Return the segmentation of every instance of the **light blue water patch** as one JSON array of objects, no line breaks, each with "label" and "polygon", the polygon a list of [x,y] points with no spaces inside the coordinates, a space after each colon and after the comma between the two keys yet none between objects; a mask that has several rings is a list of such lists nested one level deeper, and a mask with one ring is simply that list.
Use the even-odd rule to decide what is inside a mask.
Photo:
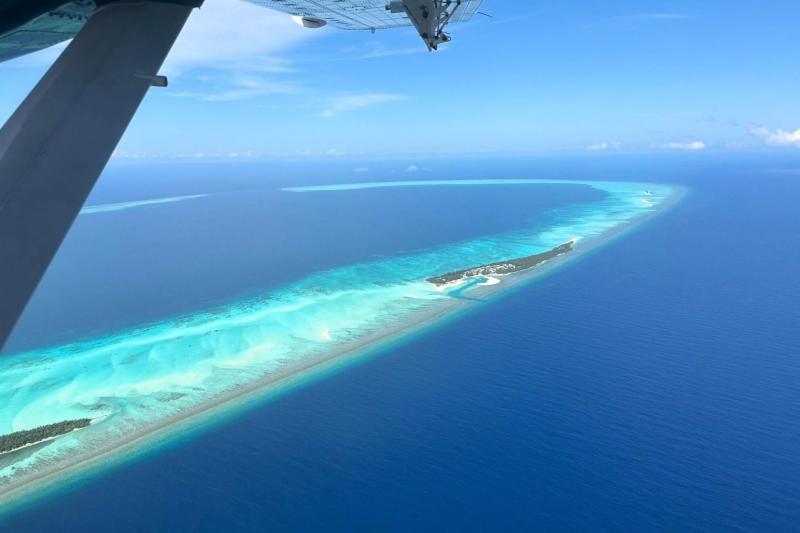
[{"label": "light blue water patch", "polygon": [[148,206],[173,203],[206,197],[206,194],[196,194],[152,199],[135,201],[100,204],[87,206],[81,209],[79,215],[86,215],[113,212]]},{"label": "light blue water patch", "polygon": [[603,200],[553,210],[545,225],[445,245],[411,254],[319,272],[256,299],[233,303],[219,312],[202,312],[140,328],[66,345],[0,358],[0,434],[69,419],[92,418],[96,422],[90,427],[64,436],[0,471],[0,490],[17,476],[58,464],[62,458],[96,451],[209,400],[275,374],[336,353],[355,344],[403,329],[435,311],[454,308],[452,302],[469,298],[468,286],[442,291],[424,280],[428,277],[483,264],[540,253],[571,240],[592,241],[653,210],[674,191],[672,187],[654,184],[543,180],[472,180],[464,181],[397,182],[298,187],[284,190],[309,194],[328,190],[340,194],[348,190],[383,187],[581,184],[605,191]]},{"label": "light blue water patch", "polygon": [[544,179],[466,179],[462,180],[417,180],[374,182],[356,182],[350,183],[286,187],[281,190],[295,192],[341,191],[381,188],[414,187],[449,186],[509,185],[543,185],[547,184],[554,185],[584,185],[601,190],[614,190],[618,191],[632,189],[641,191],[643,187],[647,190],[658,189],[660,185],[642,183],[593,181],[579,180]]}]

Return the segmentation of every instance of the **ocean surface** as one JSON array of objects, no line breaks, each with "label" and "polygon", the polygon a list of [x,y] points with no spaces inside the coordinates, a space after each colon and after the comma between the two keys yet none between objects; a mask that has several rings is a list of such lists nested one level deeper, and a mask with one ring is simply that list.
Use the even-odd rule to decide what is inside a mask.
[{"label": "ocean surface", "polygon": [[[3,356],[8,362],[20,352],[53,356],[59,346],[130,346],[184,316],[183,328],[200,311],[234,321],[300,280],[321,280],[352,292],[354,280],[381,287],[382,276],[409,277],[407,257],[426,258],[429,273],[457,266],[458,245],[487,257],[499,242],[498,260],[519,249],[524,228],[554,228],[568,216],[593,216],[609,194],[584,182],[650,183],[686,186],[689,192],[676,206],[529,284],[498,294],[422,331],[274,397],[215,420],[111,468],[97,470],[1,517],[0,529],[12,531],[214,531],[603,530],[792,531],[800,521],[800,280],[800,216],[800,157],[790,154],[726,158],[696,153],[686,156],[563,157],[417,161],[418,173],[405,173],[409,161],[261,162],[116,164],[110,168],[69,236]],[[362,181],[572,179],[582,183],[367,188],[290,193],[281,189]],[[338,334],[335,325],[312,322],[322,336]],[[50,404],[25,416],[47,418]],[[281,328],[308,328],[280,321]],[[231,312],[231,302],[249,302]]]}]

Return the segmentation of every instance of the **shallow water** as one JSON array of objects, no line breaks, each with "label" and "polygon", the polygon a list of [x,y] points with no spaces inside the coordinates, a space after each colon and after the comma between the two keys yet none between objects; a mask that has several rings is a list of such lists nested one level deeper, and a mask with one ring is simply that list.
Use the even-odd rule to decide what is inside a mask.
[{"label": "shallow water", "polygon": [[[795,522],[798,466],[792,452],[798,446],[795,355],[799,346],[791,306],[800,292],[795,276],[800,260],[795,248],[783,246],[798,229],[792,210],[793,182],[765,174],[763,168],[708,170],[696,181],[675,169],[692,191],[681,204],[628,236],[592,252],[588,258],[454,322],[379,359],[248,414],[207,435],[124,468],[36,508],[41,518],[25,512],[8,524],[32,531],[46,517],[68,527],[236,529],[353,529],[407,530],[425,523],[432,529],[581,529],[742,530],[767,528],[789,530]],[[419,252],[388,258],[377,279],[408,266],[404,258],[429,255]],[[509,250],[517,250],[518,230],[469,239],[476,242],[506,234]],[[326,274],[326,279],[354,291],[351,276]],[[597,199],[576,207],[577,214]]]},{"label": "shallow water", "polygon": [[[110,443],[222,394],[304,362],[320,358],[348,343],[416,321],[415,315],[450,297],[424,281],[427,277],[459,269],[543,252],[572,239],[594,240],[652,210],[674,191],[668,186],[632,183],[594,182],[566,182],[603,191],[604,199],[552,210],[547,223],[378,260],[318,272],[252,300],[232,303],[212,312],[201,312],[127,331],[27,353],[7,355],[0,360],[0,431],[12,432],[70,419],[90,418],[96,421],[88,428],[71,433],[0,470],[0,480],[13,483],[16,478],[58,463],[61,459],[102,449]],[[536,194],[536,186],[560,186],[558,182],[530,180],[504,181],[465,181],[406,182],[284,189],[282,194],[331,194],[330,203],[354,189],[389,188],[523,186],[528,194]],[[115,209],[89,211],[108,214],[122,206],[130,208],[172,203],[175,197],[160,200],[114,203]],[[463,287],[454,296],[463,297]]]}]

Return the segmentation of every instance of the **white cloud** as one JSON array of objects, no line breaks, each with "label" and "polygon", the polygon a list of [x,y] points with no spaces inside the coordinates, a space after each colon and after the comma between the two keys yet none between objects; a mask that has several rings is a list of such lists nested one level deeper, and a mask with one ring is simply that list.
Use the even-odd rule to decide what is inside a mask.
[{"label": "white cloud", "polygon": [[346,152],[340,150],[336,148],[330,148],[326,153],[328,156],[332,156],[336,157],[346,155]]},{"label": "white cloud", "polygon": [[176,90],[165,92],[166,95],[192,98],[203,101],[228,102],[275,94],[294,94],[302,90],[296,84],[286,80],[285,76],[293,71],[291,64],[284,56],[289,49],[320,33],[299,27],[288,15],[239,0],[214,0],[205,3],[201,9],[194,10],[163,66],[162,72],[172,78],[172,85]]},{"label": "white cloud", "polygon": [[405,170],[405,172],[410,173],[414,173],[418,171],[419,169],[417,165],[415,164],[410,164]]},{"label": "white cloud", "polygon": [[174,97],[194,98],[202,101],[221,102],[238,101],[260,96],[279,94],[296,94],[303,90],[292,82],[278,82],[255,75],[240,75],[231,77],[228,83],[219,85],[213,83],[213,78],[206,79],[206,84],[210,87],[208,91],[204,92],[185,91],[179,92],[169,92],[164,94]]},{"label": "white cloud", "polygon": [[329,105],[322,111],[321,116],[327,118],[332,117],[340,113],[354,110],[376,105],[378,104],[397,101],[405,99],[404,95],[381,93],[364,93],[366,94],[347,95],[338,97],[329,102]]},{"label": "white cloud", "polygon": [[708,147],[704,142],[700,141],[692,141],[688,142],[672,142],[663,144],[657,147],[664,149],[671,150],[675,150],[698,151],[704,150]]},{"label": "white cloud", "polygon": [[586,147],[586,150],[591,151],[620,150],[623,144],[619,142],[611,142],[611,143],[603,141],[598,143],[593,144]]},{"label": "white cloud", "polygon": [[766,143],[771,146],[776,146],[787,147],[791,146],[800,148],[800,128],[793,132],[780,129],[772,131],[764,127],[751,128],[751,134],[764,139]]},{"label": "white cloud", "polygon": [[426,52],[425,46],[412,46],[401,48],[390,48],[380,42],[374,41],[366,41],[356,46],[347,47],[341,51],[341,59],[355,60],[368,59],[417,54],[421,54]]},{"label": "white cloud", "polygon": [[690,14],[667,12],[653,12],[649,13],[643,13],[624,15],[613,16],[603,19],[608,22],[621,22],[654,21],[676,21],[693,19],[695,16]]},{"label": "white cloud", "polygon": [[288,15],[239,0],[215,0],[204,3],[202,8],[193,12],[165,62],[164,72],[174,75],[196,68],[212,68],[243,71],[280,72],[289,70],[287,61],[275,55],[317,34],[295,24]]},{"label": "white cloud", "polygon": [[646,12],[644,13],[638,13],[603,17],[583,26],[584,29],[600,27],[635,27],[643,24],[664,22],[664,23],[690,20],[697,17],[692,14],[669,12]]},{"label": "white cloud", "polygon": [[644,20],[685,20],[694,18],[694,15],[680,13],[662,12],[657,12],[655,13],[642,13],[621,18]]}]

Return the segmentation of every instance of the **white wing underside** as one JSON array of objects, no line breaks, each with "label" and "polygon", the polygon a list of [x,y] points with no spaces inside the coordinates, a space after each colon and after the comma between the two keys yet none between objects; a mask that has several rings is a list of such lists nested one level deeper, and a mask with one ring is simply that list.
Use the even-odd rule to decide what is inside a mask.
[{"label": "white wing underside", "polygon": [[[373,30],[409,26],[414,26],[406,13],[393,13],[386,9],[389,0],[246,0],[250,2],[297,16],[308,16],[322,19],[335,26],[342,29],[359,30]],[[477,12],[482,0],[461,0],[460,4],[455,10],[449,22],[453,23],[464,22],[468,20]]]}]

